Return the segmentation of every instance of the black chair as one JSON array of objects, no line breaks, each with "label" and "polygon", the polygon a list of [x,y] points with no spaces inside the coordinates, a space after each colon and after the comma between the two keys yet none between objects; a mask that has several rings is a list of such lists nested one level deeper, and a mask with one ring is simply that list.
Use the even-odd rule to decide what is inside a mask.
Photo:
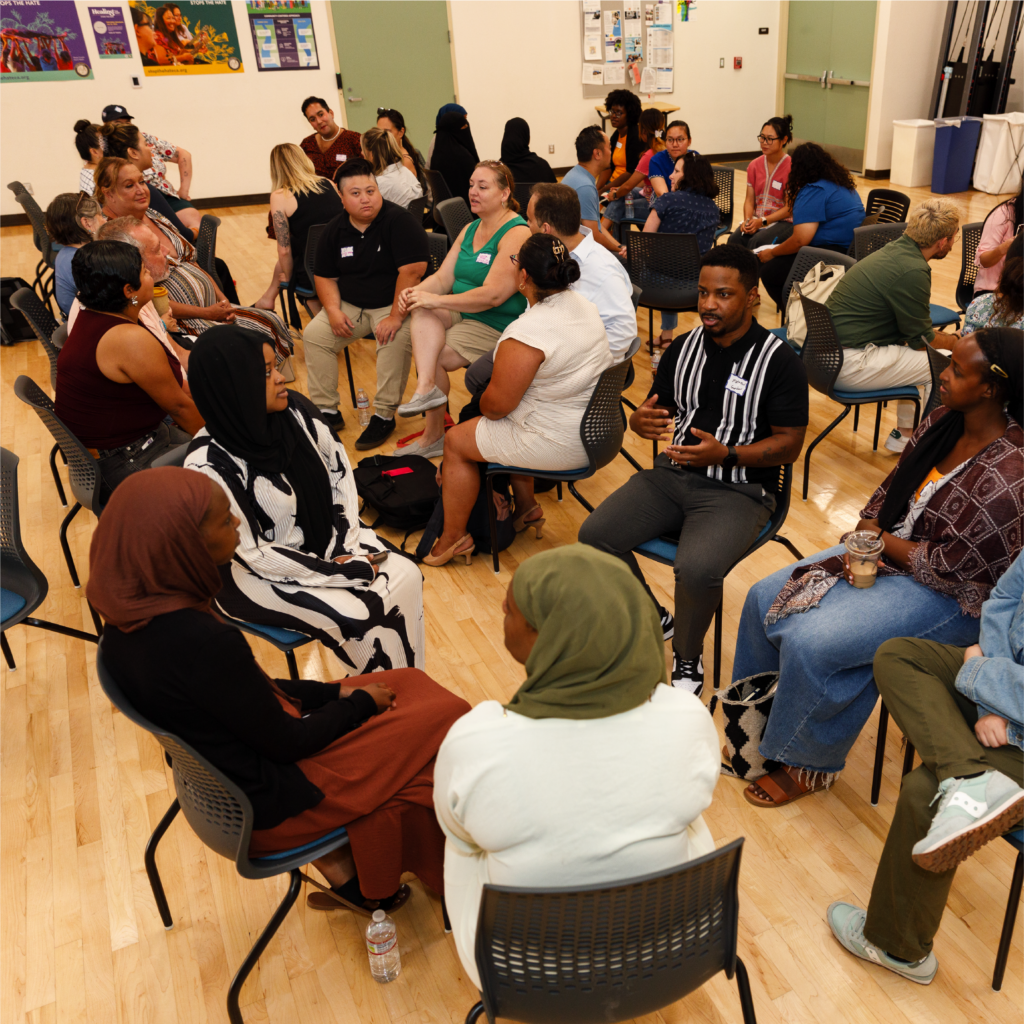
[{"label": "black chair", "polygon": [[853,240],[848,250],[848,255],[852,255],[858,261],[882,248],[890,242],[899,238],[903,235],[906,229],[906,222],[889,222],[857,227],[853,232]]},{"label": "black chair", "polygon": [[697,290],[700,272],[700,253],[695,234],[631,232],[625,234],[627,271],[633,284],[642,290],[638,305],[649,309],[649,350],[653,355],[653,313],[655,309],[671,312],[695,311],[697,307]]},{"label": "black chair", "polygon": [[430,207],[430,201],[425,197],[420,197],[410,201],[407,205],[407,210],[411,213],[418,224],[422,224]]},{"label": "black chair", "polygon": [[561,889],[530,889],[484,885],[474,948],[481,984],[481,1000],[467,1013],[466,1024],[473,1024],[485,1013],[490,1024],[501,1018],[533,1024],[609,1024],[651,1014],[692,993],[722,971],[737,983],[744,1024],[757,1024],[746,968],[736,952],[739,914],[738,883],[743,837],[718,850],[673,869],[613,883]]},{"label": "black chair", "polygon": [[981,239],[984,222],[973,222],[962,226],[961,231],[962,259],[961,269],[956,289],[956,301],[960,311],[965,312],[973,298],[974,290],[978,269],[976,263],[977,249]]},{"label": "black chair", "polygon": [[[832,250],[808,246],[800,248],[788,274],[782,291],[779,309],[780,318],[784,318],[791,289],[794,283],[802,282],[809,271],[819,262],[823,262],[827,265],[839,265],[848,270],[857,261],[851,256],[842,254]],[[789,343],[784,328],[771,330]]]},{"label": "black chair", "polygon": [[17,474],[18,456],[5,448],[0,448],[0,576],[2,583],[0,590],[0,645],[9,670],[15,671],[16,665],[6,637],[6,630],[20,623],[80,639],[98,642],[101,625],[95,612],[90,606],[97,628],[96,635],[32,617],[32,612],[42,604],[48,594],[48,581],[26,552],[21,539]]},{"label": "black chair", "polygon": [[876,223],[881,224],[901,223],[906,221],[911,201],[909,196],[896,190],[877,188],[869,191],[865,208],[866,218],[878,214]]},{"label": "black chair", "polygon": [[424,172],[430,191],[433,204],[433,219],[438,227],[444,230],[444,225],[438,210],[438,205],[442,202],[452,198],[452,193],[440,172],[425,168]]},{"label": "black chair", "polygon": [[720,211],[720,225],[715,231],[715,241],[722,237],[731,234],[734,208],[734,185],[735,175],[733,169],[714,166],[713,170],[714,178],[719,190],[714,200]]},{"label": "black chair", "polygon": [[31,378],[22,375],[17,378],[14,387],[15,395],[35,411],[49,431],[67,460],[70,486],[76,502],[62,522],[59,533],[61,545],[73,584],[76,589],[81,586],[67,538],[68,527],[81,508],[85,507],[98,517],[102,513],[101,491],[102,481],[97,461],[82,443],[55,414],[53,402]]},{"label": "black chair", "polygon": [[[642,344],[642,340],[638,335],[626,354],[627,370],[623,386],[623,392],[621,400],[624,405],[635,411],[638,407],[625,397],[625,393],[633,384],[635,380],[635,369],[632,362],[633,357],[639,350]],[[619,451],[627,461],[639,472],[642,468],[623,446]],[[641,294],[641,289],[634,285],[632,289],[632,300],[634,312],[636,312]],[[622,413],[624,428],[628,425],[624,409]],[[656,455],[656,441],[655,443],[655,457]]]},{"label": "black chair", "polygon": [[460,197],[446,199],[435,205],[435,212],[441,219],[442,224],[451,244],[454,244],[460,232],[475,219],[466,202]]},{"label": "black chair", "polygon": [[929,345],[926,350],[931,378],[931,389],[928,400],[922,413],[922,419],[931,413],[941,402],[941,397],[939,391],[939,376],[951,361],[950,357]]},{"label": "black chair", "polygon": [[61,323],[50,338],[51,346],[59,352],[63,347],[67,339],[68,333],[67,323]]},{"label": "black chair", "polygon": [[449,250],[449,241],[447,236],[440,232],[429,232],[427,235],[429,252],[427,273],[426,277],[438,272]]},{"label": "black chair", "polygon": [[516,182],[513,192],[514,198],[518,201],[520,208],[519,213],[525,219],[530,198],[535,182]]},{"label": "black chair", "polygon": [[594,509],[577,491],[575,484],[592,476],[599,470],[610,463],[621,450],[626,420],[622,414],[621,395],[630,362],[624,361],[605,370],[597,382],[581,421],[580,436],[588,461],[587,466],[577,470],[551,472],[491,463],[486,464],[484,471],[494,573],[499,573],[497,529],[497,516],[493,493],[493,476],[500,474],[518,474],[558,482],[558,493],[561,498],[561,482],[567,482],[570,493],[591,513]]},{"label": "black chair", "polygon": [[21,182],[15,181],[6,185],[14,194],[15,200],[23,209],[33,229],[33,242],[40,254],[40,259],[35,269],[35,275],[32,286],[45,304],[49,307],[55,284],[54,274],[56,253],[45,226],[45,213],[38,203]]},{"label": "black chair", "polygon": [[229,617],[222,610],[218,609],[218,614],[224,622],[240,631],[267,641],[285,655],[291,679],[296,681],[300,678],[294,651],[306,644],[313,642],[313,638],[303,633],[279,626],[257,624]]},{"label": "black chair", "polygon": [[248,853],[253,825],[253,810],[250,800],[238,786],[180,738],[148,721],[131,704],[105,666],[102,640],[97,651],[97,670],[100,684],[111,703],[129,720],[155,737],[164,749],[172,768],[176,797],[150,837],[145,852],[145,865],[157,907],[165,929],[173,928],[173,920],[156,863],[157,846],[179,811],[183,810],[187,822],[204,845],[234,863],[242,878],[260,880],[286,873],[290,874],[290,884],[282,901],[234,976],[227,997],[228,1017],[232,1024],[243,1024],[244,1020],[239,1007],[239,998],[244,982],[282,923],[300,893],[303,876],[301,867],[347,844],[349,840],[345,828],[335,829],[316,841],[288,851],[260,858],[251,858]]},{"label": "black chair", "polygon": [[805,454],[803,489],[803,500],[807,501],[810,458],[814,449],[849,413],[853,407],[865,404],[877,404],[873,449],[877,451],[882,406],[884,402],[902,400],[913,401],[915,405],[915,430],[920,420],[921,403],[918,389],[913,386],[858,391],[836,390],[835,383],[842,370],[844,354],[835,331],[831,315],[826,306],[806,297],[801,297],[807,328],[807,334],[802,353],[810,387],[843,406],[841,414],[811,442]]},{"label": "black chair", "polygon": [[[787,518],[791,500],[792,478],[792,464],[780,467],[775,491],[776,507],[772,515],[750,548],[729,568],[729,572],[752,553],[770,541],[778,542],[789,550],[799,562],[803,557],[788,538],[778,535]],[[639,544],[634,550],[652,560],[671,567],[675,564],[679,536],[668,535]],[[716,690],[720,687],[723,604],[721,600],[715,612],[714,627],[713,685]]]},{"label": "black chair", "polygon": [[217,272],[215,265],[217,232],[221,222],[219,218],[212,215],[206,214],[201,217],[200,225],[195,245],[196,251],[196,262],[216,283],[223,291],[223,284]]}]

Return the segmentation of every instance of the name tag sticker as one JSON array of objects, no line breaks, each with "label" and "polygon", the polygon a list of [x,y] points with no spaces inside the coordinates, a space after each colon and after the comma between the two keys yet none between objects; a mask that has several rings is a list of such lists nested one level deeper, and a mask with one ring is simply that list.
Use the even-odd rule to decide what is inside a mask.
[{"label": "name tag sticker", "polygon": [[725,386],[726,390],[730,391],[739,396],[744,396],[748,386],[748,381],[735,374],[731,374]]},{"label": "name tag sticker", "polygon": [[336,162],[345,162],[347,159],[347,154],[336,154]]},{"label": "name tag sticker", "polygon": [[770,184],[772,189],[778,191],[782,189],[782,183],[778,181],[774,181]]},{"label": "name tag sticker", "polygon": [[491,260],[491,253],[482,252],[477,255],[476,260],[477,263],[485,264],[490,264]]},{"label": "name tag sticker", "polygon": [[341,257],[352,257],[354,254],[354,247],[352,246],[341,247]]}]

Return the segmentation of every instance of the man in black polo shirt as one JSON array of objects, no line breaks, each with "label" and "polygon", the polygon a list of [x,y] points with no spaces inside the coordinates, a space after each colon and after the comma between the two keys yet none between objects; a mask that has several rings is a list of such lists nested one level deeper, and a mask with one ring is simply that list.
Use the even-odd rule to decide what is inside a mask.
[{"label": "man in black polo shirt", "polygon": [[303,332],[310,397],[334,428],[344,425],[338,408],[338,353],[352,341],[372,334],[376,338],[377,378],[374,415],[354,446],[361,450],[379,447],[395,428],[395,411],[403,396],[411,365],[410,319],[401,312],[397,298],[404,289],[417,285],[426,271],[429,253],[426,231],[406,209],[382,199],[369,163],[362,159],[346,161],[337,177],[345,212],[331,220],[320,237],[314,267],[314,284],[323,308]]},{"label": "man in black polo shirt", "polygon": [[743,246],[725,245],[711,249],[701,260],[698,307],[702,325],[674,341],[661,361],[648,399],[630,416],[630,427],[642,437],[669,442],[650,470],[640,471],[596,509],[580,529],[579,540],[622,558],[647,588],[633,551],[637,545],[667,534],[679,534],[675,566],[675,618],[659,606],[665,639],[673,638],[672,684],[700,694],[703,683],[703,639],[721,599],[724,575],[756,539],[774,509],[774,485],[780,465],[791,463],[799,456],[808,420],[808,384],[802,361],[787,345],[753,320],[759,266],[756,256]]}]

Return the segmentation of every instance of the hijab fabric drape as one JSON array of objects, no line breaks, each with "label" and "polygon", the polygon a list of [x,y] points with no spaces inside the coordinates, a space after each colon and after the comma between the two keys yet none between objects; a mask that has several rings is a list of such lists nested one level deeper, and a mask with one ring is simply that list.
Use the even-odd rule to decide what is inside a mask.
[{"label": "hijab fabric drape", "polygon": [[638,707],[667,676],[660,621],[653,602],[627,567],[617,558],[580,543],[537,554],[519,567],[512,582],[515,604],[539,635],[526,663],[527,678],[506,707],[529,718],[595,719],[612,716]]},{"label": "hijab fabric drape", "polygon": [[283,475],[296,495],[296,522],[303,532],[303,550],[325,558],[333,529],[333,499],[329,475],[321,457],[299,425],[290,409],[277,413],[266,413],[266,373],[262,349],[265,337],[243,327],[229,324],[208,329],[196,345],[189,360],[189,382],[195,404],[205,421],[208,432],[219,445],[263,475]]},{"label": "hijab fabric drape", "polygon": [[221,578],[201,536],[200,525],[210,504],[213,483],[204,474],[178,467],[164,467],[133,474],[116,488],[93,534],[90,551],[90,577],[86,590],[88,599],[108,623],[127,633],[143,628],[156,616],[187,608],[209,612],[214,595],[221,589]]},{"label": "hijab fabric drape", "polygon": [[517,117],[506,121],[501,147],[501,162],[509,168],[516,183],[555,183],[557,179],[548,162],[530,150],[530,129],[528,123],[522,118]]},{"label": "hijab fabric drape", "polygon": [[476,149],[465,114],[452,111],[445,114],[439,119],[433,153],[431,159],[431,169],[441,174],[453,196],[458,196],[468,201],[469,180],[479,160]]}]

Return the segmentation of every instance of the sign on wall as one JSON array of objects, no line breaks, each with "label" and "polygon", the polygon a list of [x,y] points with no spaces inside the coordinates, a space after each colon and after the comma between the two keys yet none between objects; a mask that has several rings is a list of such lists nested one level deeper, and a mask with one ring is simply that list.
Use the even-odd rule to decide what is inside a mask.
[{"label": "sign on wall", "polygon": [[46,81],[94,78],[75,4],[53,0],[0,0],[0,82]]},{"label": "sign on wall", "polygon": [[232,8],[229,0],[211,0],[192,2],[184,0],[156,5],[140,0],[130,0],[129,4],[137,43],[146,76],[185,75],[224,73],[240,73],[244,70],[240,53]]},{"label": "sign on wall", "polygon": [[91,6],[87,8],[89,20],[93,29],[95,45],[100,59],[117,58],[131,58],[132,52],[129,37],[121,6],[101,7]]},{"label": "sign on wall", "polygon": [[319,66],[311,13],[311,4],[293,0],[250,0],[246,5],[252,33],[258,71],[315,69]]}]

